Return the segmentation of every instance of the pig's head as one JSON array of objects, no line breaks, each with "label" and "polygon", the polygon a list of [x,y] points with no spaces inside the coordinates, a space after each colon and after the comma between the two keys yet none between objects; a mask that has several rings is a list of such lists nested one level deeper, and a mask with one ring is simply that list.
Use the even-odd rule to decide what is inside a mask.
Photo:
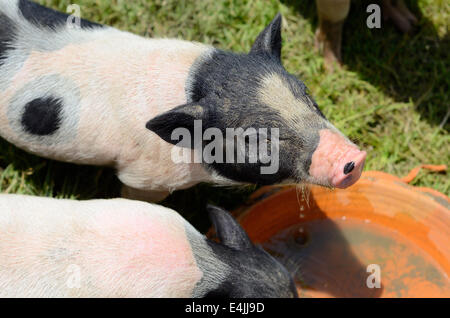
[{"label": "pig's head", "polygon": [[[204,156],[210,150],[207,139],[219,142],[211,156],[217,155],[218,150],[224,149],[223,160],[211,160],[203,163],[218,179],[243,183],[272,184],[290,182],[303,182],[344,189],[359,180],[367,153],[361,151],[331,124],[325,117],[314,100],[308,93],[305,84],[285,70],[281,61],[281,15],[277,15],[271,23],[260,33],[248,54],[239,54],[211,49],[198,58],[191,68],[186,90],[188,103],[177,107],[152,119],[147,123],[147,127],[169,143],[203,150]],[[196,128],[195,123],[201,121],[202,125],[200,129],[205,135],[199,147],[195,147],[195,141],[184,144],[172,133],[178,128],[186,129],[194,137]],[[236,137],[228,138],[227,129],[243,129],[245,133],[244,144],[238,142],[231,148],[234,153],[234,163],[225,158],[230,141],[236,141]],[[256,129],[255,137],[258,141],[257,154],[251,146],[252,128]],[[212,132],[210,127],[223,132],[223,137]],[[238,153],[244,154],[245,158],[244,162],[238,162]],[[265,143],[269,151],[263,151]],[[266,153],[266,157],[260,155]]]},{"label": "pig's head", "polygon": [[[226,211],[218,207],[209,205],[208,208],[210,218],[216,231],[217,236],[221,244],[208,240],[208,243],[215,256],[219,261],[213,265],[215,270],[211,277],[204,276],[204,281],[197,286],[198,290],[208,290],[202,297],[220,297],[243,298],[254,297],[276,298],[291,298],[298,297],[297,290],[291,276],[285,267],[269,254],[260,247],[253,244],[244,230],[234,218]],[[200,267],[205,266],[203,258],[196,256],[199,261]],[[225,263],[227,268],[220,270],[219,264]],[[222,274],[217,275],[218,271]]]}]

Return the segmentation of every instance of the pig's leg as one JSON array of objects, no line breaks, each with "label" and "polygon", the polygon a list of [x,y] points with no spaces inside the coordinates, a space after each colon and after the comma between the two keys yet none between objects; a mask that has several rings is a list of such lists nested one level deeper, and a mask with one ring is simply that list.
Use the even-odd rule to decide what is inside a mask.
[{"label": "pig's leg", "polygon": [[399,30],[404,33],[408,33],[412,31],[413,27],[417,22],[416,18],[409,10],[406,6],[403,0],[396,1],[388,0],[383,0],[382,2],[383,14],[386,19],[390,19]]},{"label": "pig's leg", "polygon": [[169,195],[169,191],[147,191],[133,188],[126,185],[122,185],[121,194],[122,197],[127,199],[143,201],[150,202],[159,202],[163,200]]},{"label": "pig's leg", "polygon": [[413,15],[404,2],[404,0],[398,0],[397,2],[397,6],[400,12],[414,25],[416,25],[418,22],[417,18]]},{"label": "pig's leg", "polygon": [[325,68],[328,70],[332,70],[335,63],[339,64],[342,62],[341,53],[342,32],[344,21],[348,14],[350,6],[350,0],[316,0],[319,21],[319,25],[315,35],[315,44],[318,49],[323,52],[325,63]]}]

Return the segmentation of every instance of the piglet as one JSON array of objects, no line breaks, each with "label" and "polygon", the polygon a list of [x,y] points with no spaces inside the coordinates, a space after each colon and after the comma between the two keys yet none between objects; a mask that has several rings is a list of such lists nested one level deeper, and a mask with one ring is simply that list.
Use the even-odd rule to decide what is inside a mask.
[{"label": "piglet", "polygon": [[[351,0],[316,0],[317,11],[319,19],[319,23],[315,37],[315,44],[317,48],[323,52],[325,63],[325,67],[329,70],[333,70],[333,63],[342,63],[341,46],[344,21],[348,15],[350,8]],[[385,20],[390,19],[398,29],[404,33],[410,33],[418,22],[417,18],[413,15],[404,2],[404,0],[381,0],[382,14]],[[371,4],[368,1],[367,5]]]},{"label": "piglet", "polygon": [[281,32],[282,18],[279,14],[258,36],[248,54],[229,52],[198,43],[167,39],[148,39],[84,20],[74,24],[77,20],[27,0],[2,0],[0,4],[0,136],[26,151],[52,159],[82,164],[111,166],[117,169],[118,177],[124,185],[123,192],[124,197],[153,201],[162,200],[170,191],[186,188],[201,182],[223,185],[295,183],[304,182],[345,189],[360,178],[366,155],[327,120],[312,97],[308,93],[305,84],[285,70],[281,61]]},{"label": "piglet", "polygon": [[253,245],[245,232],[229,213],[217,207],[208,206],[209,214],[221,243],[209,240],[201,234],[176,212],[161,206],[143,202],[123,199],[79,201],[2,194],[0,198],[0,297],[296,297],[297,293],[291,277],[285,268],[261,248]]}]

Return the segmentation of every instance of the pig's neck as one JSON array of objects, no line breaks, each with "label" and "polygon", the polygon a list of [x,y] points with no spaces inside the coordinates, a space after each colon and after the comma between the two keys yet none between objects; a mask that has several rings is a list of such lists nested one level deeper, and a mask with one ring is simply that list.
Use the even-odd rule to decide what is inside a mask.
[{"label": "pig's neck", "polygon": [[152,190],[167,190],[185,188],[202,181],[210,182],[210,174],[204,168],[202,164],[196,163],[175,163],[172,157],[175,146],[166,142],[153,132],[144,127],[149,120],[162,113],[188,102],[187,88],[190,84],[190,72],[192,65],[212,48],[196,43],[174,40],[143,40],[139,38],[142,47],[136,57],[136,50],[128,50],[124,49],[134,62],[126,66],[116,65],[123,71],[114,71],[123,78],[119,81],[110,81],[113,96],[118,96],[121,102],[115,103],[121,107],[117,109],[120,136],[116,137],[120,142],[119,156],[115,157],[115,165],[118,170],[118,175],[122,182],[136,188]]},{"label": "pig's neck", "polygon": [[224,250],[228,248],[215,242],[209,240],[189,224],[185,224],[186,235],[191,246],[197,266],[202,272],[202,276],[195,286],[193,292],[192,297],[203,297],[209,293],[220,288],[220,287],[229,277],[232,272],[232,268],[226,263],[226,256]]},{"label": "pig's neck", "polygon": [[[120,82],[130,88],[117,87],[117,91],[123,91],[123,106],[120,111],[121,125],[120,132],[132,138],[122,138],[121,153],[116,162],[119,173],[118,175],[122,182],[140,189],[159,190],[183,189],[200,182],[208,182],[225,185],[234,184],[229,180],[225,179],[213,172],[207,171],[201,163],[175,163],[172,157],[174,152],[178,153],[182,149],[166,142],[145,127],[147,121],[160,114],[180,105],[191,102],[191,91],[194,84],[194,75],[196,68],[209,58],[211,53],[215,49],[201,44],[174,40],[147,40],[148,50],[142,57],[145,62],[139,64],[133,69],[127,72],[130,76]],[[141,90],[132,89],[137,87]],[[111,82],[111,85],[118,85]]]}]

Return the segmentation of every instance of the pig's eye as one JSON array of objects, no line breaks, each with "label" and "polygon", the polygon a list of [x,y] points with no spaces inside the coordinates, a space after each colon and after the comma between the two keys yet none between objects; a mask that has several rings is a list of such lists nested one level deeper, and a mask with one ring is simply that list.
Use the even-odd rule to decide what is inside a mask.
[{"label": "pig's eye", "polygon": [[[288,140],[288,138],[281,138],[281,137],[273,141],[273,142],[275,145],[280,144]],[[271,146],[270,145],[272,144],[272,140],[268,138],[266,139],[267,145]]]}]

